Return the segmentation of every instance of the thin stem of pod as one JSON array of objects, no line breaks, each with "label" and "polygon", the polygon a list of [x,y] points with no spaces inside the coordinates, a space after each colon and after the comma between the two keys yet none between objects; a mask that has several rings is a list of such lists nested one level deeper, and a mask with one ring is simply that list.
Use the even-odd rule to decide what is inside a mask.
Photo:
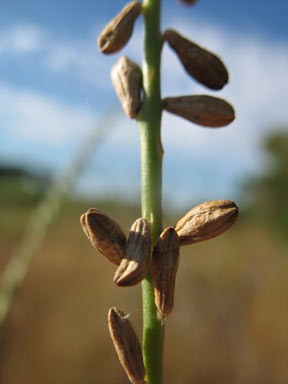
[{"label": "thin stem of pod", "polygon": [[[142,216],[150,222],[151,226],[152,244],[154,244],[162,231],[162,162],[163,152],[161,140],[161,125],[162,107],[160,89],[160,73],[161,53],[163,41],[160,31],[160,20],[161,0],[144,0],[143,5],[144,30],[145,36],[144,40],[143,85],[144,94],[142,107],[137,119],[139,124],[141,144],[142,184]],[[146,380],[147,384],[162,384],[162,376],[164,325],[155,305],[154,288],[150,273],[150,271],[142,282],[143,310],[143,357],[146,370]]]}]

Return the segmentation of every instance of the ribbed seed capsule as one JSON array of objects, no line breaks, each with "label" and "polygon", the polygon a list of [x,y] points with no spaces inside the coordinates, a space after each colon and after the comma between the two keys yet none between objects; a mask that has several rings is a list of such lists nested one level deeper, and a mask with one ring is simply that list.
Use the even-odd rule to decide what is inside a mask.
[{"label": "ribbed seed capsule", "polygon": [[163,100],[163,107],[169,112],[189,120],[199,125],[209,127],[221,127],[229,124],[235,119],[235,113],[233,107],[229,103],[222,99],[205,95],[195,95],[191,96],[168,97]]},{"label": "ribbed seed capsule", "polygon": [[93,208],[90,208],[86,213],[81,216],[80,221],[83,229],[86,235],[92,244],[99,252],[110,260],[113,264],[119,265],[122,259],[125,255],[126,249],[126,237],[122,230],[120,226],[108,216],[104,213],[100,211]]},{"label": "ribbed seed capsule", "polygon": [[179,241],[175,228],[169,227],[163,231],[154,247],[152,256],[151,267],[151,272],[154,286],[155,298],[155,304],[161,315],[165,317],[172,311],[174,302],[174,295],[176,275],[178,269],[179,259]]},{"label": "ribbed seed capsule", "polygon": [[151,241],[151,237],[150,226],[146,219],[140,218],[135,221],[130,230],[127,244],[125,257],[122,260],[114,276],[114,282],[119,286],[130,286],[138,284],[144,278],[148,271],[150,263]]},{"label": "ribbed seed capsule", "polygon": [[193,208],[182,218],[177,223],[175,229],[179,238],[180,245],[186,245],[210,239],[221,234],[231,227],[235,222],[238,216],[238,208],[234,202],[227,200],[217,200],[203,203]]},{"label": "ribbed seed capsule", "polygon": [[211,89],[217,90],[222,89],[224,85],[228,82],[228,73],[225,66],[219,57],[199,46],[193,42],[188,40],[175,31],[173,30],[166,30],[165,34],[165,38],[170,46],[177,54],[187,72],[197,80],[197,81]]},{"label": "ribbed seed capsule", "polygon": [[126,114],[130,118],[136,118],[138,113],[141,106],[142,77],[142,72],[140,67],[135,63],[123,55],[113,67],[111,73],[111,78],[117,94],[119,99]]},{"label": "ribbed seed capsule", "polygon": [[126,315],[122,311],[115,307],[109,309],[108,318],[108,324],[111,338],[112,338],[119,360],[132,384],[145,384],[144,378],[145,376],[145,371],[140,343],[137,336],[130,323]]},{"label": "ribbed seed capsule", "polygon": [[109,54],[114,53],[122,49],[123,46],[127,43],[131,36],[133,31],[134,23],[137,18],[140,14],[142,10],[142,6],[141,2],[135,1],[129,3],[122,9],[120,13],[109,22],[101,33],[98,39],[98,45],[99,49],[102,53]]}]

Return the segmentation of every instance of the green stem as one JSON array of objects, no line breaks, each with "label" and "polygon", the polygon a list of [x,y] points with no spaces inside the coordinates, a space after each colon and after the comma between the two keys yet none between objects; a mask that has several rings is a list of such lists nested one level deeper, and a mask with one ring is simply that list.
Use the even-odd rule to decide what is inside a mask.
[{"label": "green stem", "polygon": [[[162,109],[160,89],[160,72],[161,52],[163,41],[160,31],[160,18],[161,0],[144,0],[143,5],[143,11],[145,35],[144,48],[143,73],[143,87],[144,91],[143,104],[137,120],[139,124],[141,143],[142,183],[142,216],[151,222],[152,243],[154,244],[162,230],[162,208],[161,204],[162,192],[162,163],[163,151],[161,141],[161,123]],[[162,379],[163,342],[164,334],[164,325],[155,305],[154,296],[154,288],[150,273],[148,273],[142,284],[143,308],[143,357],[146,370],[146,380],[147,384],[162,384]]]}]

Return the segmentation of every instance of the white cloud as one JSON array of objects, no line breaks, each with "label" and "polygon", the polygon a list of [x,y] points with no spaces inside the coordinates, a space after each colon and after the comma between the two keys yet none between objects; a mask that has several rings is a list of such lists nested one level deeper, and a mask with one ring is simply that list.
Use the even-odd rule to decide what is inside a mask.
[{"label": "white cloud", "polygon": [[43,29],[36,25],[28,23],[30,24],[22,24],[14,25],[10,27],[0,30],[0,52],[5,53],[29,53],[34,52],[39,50],[43,44],[44,38],[44,33]]},{"label": "white cloud", "polygon": [[8,87],[1,83],[0,90],[0,112],[2,129],[13,139],[22,140],[23,143],[34,142],[50,147],[58,147],[74,139],[81,134],[95,123],[96,117],[89,110],[84,107],[75,107],[40,93]]},{"label": "white cloud", "polygon": [[58,72],[72,71],[87,83],[99,87],[107,85],[107,77],[109,79],[109,75],[106,70],[105,82],[103,79],[103,74],[107,65],[98,52],[97,44],[97,40],[93,34],[89,41],[79,39],[73,42],[69,41],[59,41],[49,45],[47,52],[47,56],[45,61],[47,69]]}]

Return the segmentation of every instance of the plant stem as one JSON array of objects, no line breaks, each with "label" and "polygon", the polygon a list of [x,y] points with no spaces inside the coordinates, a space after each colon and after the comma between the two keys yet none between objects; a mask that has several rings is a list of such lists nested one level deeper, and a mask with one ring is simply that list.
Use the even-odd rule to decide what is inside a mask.
[{"label": "plant stem", "polygon": [[[161,0],[144,0],[143,5],[144,28],[145,32],[144,45],[143,76],[143,87],[144,91],[143,104],[137,120],[139,124],[141,143],[142,183],[142,216],[148,220],[151,224],[152,244],[154,244],[162,230],[162,208],[161,204],[162,192],[162,163],[163,151],[161,141],[161,123],[162,109],[160,89],[160,72],[161,52],[163,41],[160,31],[160,18]],[[146,370],[146,380],[147,384],[162,384],[162,379],[163,341],[164,335],[164,325],[155,305],[154,298],[154,288],[150,273],[148,273],[142,284],[143,310],[143,357]]]}]

